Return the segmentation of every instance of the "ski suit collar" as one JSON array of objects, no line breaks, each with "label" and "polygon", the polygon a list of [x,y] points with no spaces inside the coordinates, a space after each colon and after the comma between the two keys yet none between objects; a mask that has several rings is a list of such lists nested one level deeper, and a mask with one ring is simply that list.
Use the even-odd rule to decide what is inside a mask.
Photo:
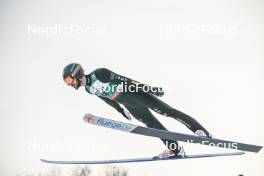
[{"label": "ski suit collar", "polygon": [[85,75],[86,79],[86,85],[89,85],[87,86],[91,85],[91,74],[87,74],[89,75]]}]

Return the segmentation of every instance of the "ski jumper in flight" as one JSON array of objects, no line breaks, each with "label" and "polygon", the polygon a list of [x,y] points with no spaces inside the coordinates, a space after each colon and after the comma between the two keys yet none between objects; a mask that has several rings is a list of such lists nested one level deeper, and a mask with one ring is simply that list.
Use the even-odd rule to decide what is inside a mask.
[{"label": "ski jumper in flight", "polygon": [[[196,120],[190,116],[174,108],[157,98],[165,95],[161,88],[156,87],[152,87],[113,72],[105,68],[99,68],[86,75],[81,65],[77,63],[71,63],[64,68],[63,75],[64,83],[77,89],[82,86],[84,86],[86,91],[91,94],[95,95],[114,108],[126,118],[126,119],[131,120],[131,115],[139,121],[143,123],[148,127],[164,130],[167,130],[153,114],[150,110],[151,110],[165,116],[170,117],[180,122],[198,136],[211,137],[210,133]],[[183,147],[174,147],[172,150],[169,146],[172,144],[179,146],[177,141],[173,141],[164,139],[161,139],[164,144],[169,148],[159,155],[160,158],[175,156],[182,154]],[[121,108],[120,104],[124,106],[126,108]]]}]

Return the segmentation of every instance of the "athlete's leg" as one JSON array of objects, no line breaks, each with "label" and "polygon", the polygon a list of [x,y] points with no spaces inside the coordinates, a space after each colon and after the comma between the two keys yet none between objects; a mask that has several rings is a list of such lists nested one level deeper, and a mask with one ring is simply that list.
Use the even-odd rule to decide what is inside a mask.
[{"label": "athlete's leg", "polygon": [[[164,130],[167,130],[154,116],[150,111],[148,108],[143,105],[137,104],[139,105],[134,106],[128,105],[124,105],[131,114],[138,120],[142,122],[148,127]],[[180,150],[180,146],[178,146],[178,142],[176,141],[161,139],[168,149],[173,151],[176,155],[178,154]]]},{"label": "athlete's leg", "polygon": [[196,120],[188,115],[184,113],[173,108],[167,104],[156,97],[150,94],[146,93],[138,93],[137,96],[140,100],[140,101],[153,110],[158,113],[163,115],[171,117],[181,122],[182,123],[192,131],[197,134],[198,133],[202,132],[203,133],[208,137],[211,137],[210,133]]}]

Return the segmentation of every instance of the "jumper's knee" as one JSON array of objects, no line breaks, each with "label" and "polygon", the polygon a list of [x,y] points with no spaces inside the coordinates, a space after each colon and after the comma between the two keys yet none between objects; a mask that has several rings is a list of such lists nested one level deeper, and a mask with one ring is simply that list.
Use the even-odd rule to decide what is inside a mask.
[{"label": "jumper's knee", "polygon": [[168,114],[168,116],[173,118],[180,122],[189,128],[191,128],[192,127],[190,123],[191,122],[194,120],[193,118],[175,109],[171,109]]}]

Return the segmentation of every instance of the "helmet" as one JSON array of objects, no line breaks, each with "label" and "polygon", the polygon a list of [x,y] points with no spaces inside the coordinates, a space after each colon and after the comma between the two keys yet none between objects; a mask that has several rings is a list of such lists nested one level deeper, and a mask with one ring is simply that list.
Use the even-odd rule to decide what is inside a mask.
[{"label": "helmet", "polygon": [[74,85],[74,88],[77,89],[79,88],[81,84],[80,80],[84,74],[84,71],[81,65],[77,63],[71,63],[64,67],[63,72],[63,79],[68,78],[66,77],[71,77],[76,79],[77,83],[78,84]]}]

